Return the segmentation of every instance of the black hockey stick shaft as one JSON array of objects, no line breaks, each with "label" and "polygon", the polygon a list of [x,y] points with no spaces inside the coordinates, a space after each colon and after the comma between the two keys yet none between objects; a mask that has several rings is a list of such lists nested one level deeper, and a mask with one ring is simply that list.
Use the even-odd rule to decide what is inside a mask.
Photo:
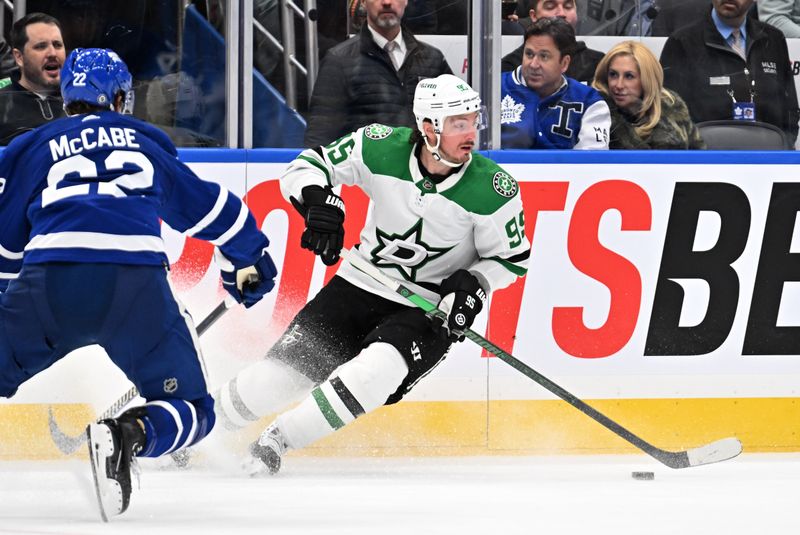
[{"label": "black hockey stick shaft", "polygon": [[198,335],[202,335],[204,333],[219,319],[231,308],[233,304],[230,299],[227,298],[222,301],[203,319],[199,323],[196,328]]},{"label": "black hockey stick shaft", "polygon": [[[79,436],[71,437],[63,432],[58,426],[52,411],[52,407],[48,407],[48,425],[52,440],[60,451],[65,455],[71,455],[86,441],[86,434],[82,432]],[[196,329],[198,336],[204,333],[236,303],[232,298],[228,297],[221,302],[197,325]],[[100,415],[98,419],[102,419],[114,417],[118,413],[134,399],[140,395],[136,387],[132,387]]]},{"label": "black hockey stick shaft", "polygon": [[[672,452],[656,447],[597,410],[565,389],[472,330],[468,329],[462,333],[469,339],[500,359],[625,440],[665,465],[672,468],[682,468],[721,461],[738,455],[741,451],[741,445],[737,439],[725,439],[694,450]],[[376,266],[362,259],[345,248],[340,255],[353,266],[399,294],[430,315],[438,317],[447,322],[447,315],[433,304],[384,273]]]}]

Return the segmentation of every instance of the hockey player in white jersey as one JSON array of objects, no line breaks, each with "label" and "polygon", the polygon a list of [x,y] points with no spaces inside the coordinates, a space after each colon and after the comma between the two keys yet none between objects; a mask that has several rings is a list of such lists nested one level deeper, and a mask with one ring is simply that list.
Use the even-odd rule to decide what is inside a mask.
[{"label": "hockey player in white jersey", "polygon": [[281,192],[306,218],[302,246],[315,252],[328,266],[337,263],[342,246],[345,205],[332,188],[342,184],[359,186],[371,199],[359,246],[352,251],[449,313],[447,322],[432,322],[425,313],[344,261],[333,278],[293,319],[282,338],[268,352],[266,358],[244,369],[217,394],[216,413],[227,427],[243,426],[305,397],[295,408],[278,416],[251,447],[253,471],[278,472],[285,450],[302,448],[383,405],[397,402],[444,359],[453,342],[465,339],[460,331],[471,326],[491,291],[505,287],[526,273],[530,245],[524,233],[523,208],[517,182],[493,161],[472,152],[483,117],[480,96],[467,84],[451,74],[419,82],[413,106],[418,130],[370,124],[325,147],[304,150],[291,164],[281,180]]}]

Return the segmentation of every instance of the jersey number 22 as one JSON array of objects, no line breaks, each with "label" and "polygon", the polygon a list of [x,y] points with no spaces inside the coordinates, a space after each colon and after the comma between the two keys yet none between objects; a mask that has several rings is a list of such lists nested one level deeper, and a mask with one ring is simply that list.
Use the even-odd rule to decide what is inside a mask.
[{"label": "jersey number 22", "polygon": [[49,171],[47,179],[48,185],[42,192],[42,208],[54,202],[70,197],[80,195],[89,195],[92,182],[97,184],[97,194],[123,197],[127,194],[120,188],[125,188],[129,190],[148,188],[152,186],[154,171],[152,163],[144,154],[135,151],[115,150],[110,153],[103,163],[105,170],[110,171],[122,170],[127,163],[140,167],[141,171],[121,175],[108,182],[91,181],[81,184],[59,187],[59,183],[69,174],[77,173],[81,177],[90,179],[98,176],[97,164],[83,155],[74,155],[53,165]]}]

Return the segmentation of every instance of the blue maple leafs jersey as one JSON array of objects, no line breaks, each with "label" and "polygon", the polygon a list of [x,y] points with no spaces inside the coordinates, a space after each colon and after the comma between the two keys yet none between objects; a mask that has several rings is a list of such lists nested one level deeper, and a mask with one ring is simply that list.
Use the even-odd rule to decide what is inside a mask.
[{"label": "blue maple leafs jersey", "polygon": [[608,106],[598,91],[571,78],[562,77],[562,85],[554,94],[542,98],[525,84],[521,66],[515,70],[501,74],[501,145],[503,149],[608,149],[608,134],[612,123]]},{"label": "blue maple leafs jersey", "polygon": [[167,259],[160,231],[160,218],[179,231],[215,244],[236,269],[256,263],[269,242],[257,226],[251,213],[238,197],[219,185],[199,179],[187,166],[178,160],[175,147],[163,131],[132,117],[110,111],[56,120],[17,138],[4,150],[0,162],[0,292],[17,275],[23,264],[55,262],[104,263],[140,265],[167,265]]}]

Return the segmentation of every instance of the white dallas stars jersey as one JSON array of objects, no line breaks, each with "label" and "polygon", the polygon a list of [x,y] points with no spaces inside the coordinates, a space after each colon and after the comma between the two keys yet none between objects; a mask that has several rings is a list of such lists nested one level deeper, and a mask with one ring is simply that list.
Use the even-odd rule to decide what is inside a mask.
[{"label": "white dallas stars jersey", "polygon": [[[530,245],[524,233],[523,208],[518,183],[494,162],[476,153],[460,170],[437,184],[422,173],[409,138],[413,130],[372,124],[347,135],[327,146],[304,150],[289,167],[280,182],[284,197],[302,200],[301,190],[308,185],[357,185],[370,197],[370,203],[366,223],[360,234],[360,243],[354,253],[380,267],[387,274],[434,303],[439,301],[438,288],[441,282],[458,269],[467,269],[482,278],[488,292],[505,287],[527,272]],[[337,274],[357,286],[396,302],[409,305],[405,299],[343,261]]]}]

